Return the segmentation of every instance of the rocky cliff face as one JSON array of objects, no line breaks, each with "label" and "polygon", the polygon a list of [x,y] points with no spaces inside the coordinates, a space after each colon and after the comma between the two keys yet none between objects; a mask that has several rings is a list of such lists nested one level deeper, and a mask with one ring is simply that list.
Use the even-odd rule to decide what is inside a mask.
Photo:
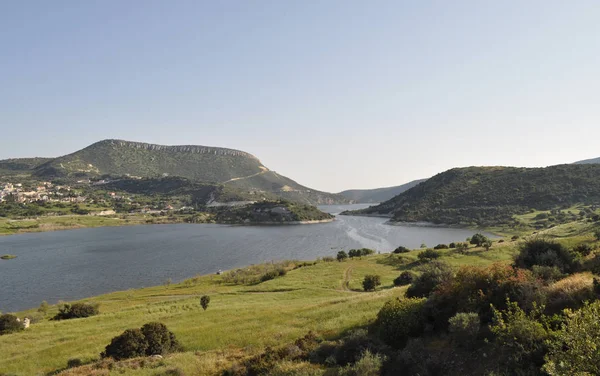
[{"label": "rocky cliff face", "polygon": [[258,160],[258,158],[251,154],[246,152],[233,149],[215,147],[211,147],[195,145],[183,145],[171,146],[145,143],[120,140],[105,140],[94,145],[105,143],[105,144],[117,147],[125,147],[155,151],[178,152],[204,154],[210,154],[226,156],[237,156],[249,158],[256,160]]}]

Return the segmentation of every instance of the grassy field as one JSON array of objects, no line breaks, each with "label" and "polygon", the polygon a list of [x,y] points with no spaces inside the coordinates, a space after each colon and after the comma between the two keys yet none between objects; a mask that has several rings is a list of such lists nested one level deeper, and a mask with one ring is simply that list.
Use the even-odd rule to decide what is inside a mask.
[{"label": "grassy field", "polygon": [[[254,285],[226,285],[220,275],[202,276],[177,284],[112,293],[84,300],[100,304],[101,315],[89,318],[60,321],[49,321],[58,308],[53,307],[43,320],[22,333],[0,336],[0,374],[31,375],[45,374],[65,368],[69,359],[78,358],[85,362],[100,358],[99,354],[112,338],[128,328],[135,328],[151,321],[163,322],[175,333],[185,349],[184,353],[174,354],[149,366],[141,367],[136,363],[123,362],[111,371],[115,374],[138,375],[158,375],[160,371],[176,366],[187,374],[211,374],[238,356],[250,354],[267,346],[288,343],[312,330],[328,338],[334,338],[347,330],[371,323],[384,302],[393,297],[403,295],[405,288],[394,288],[392,281],[403,270],[416,268],[418,250],[400,256],[385,254],[354,259],[343,262],[321,262],[290,271],[285,276]],[[516,243],[497,244],[488,252],[473,247],[464,255],[451,250],[442,251],[444,261],[456,266],[464,264],[484,265],[494,262],[508,262],[516,251]],[[382,278],[382,286],[375,292],[362,292],[361,283],[366,274],[379,274]],[[205,294],[212,296],[208,310],[203,311],[199,304],[199,297]],[[32,310],[18,314],[36,313]]]}]

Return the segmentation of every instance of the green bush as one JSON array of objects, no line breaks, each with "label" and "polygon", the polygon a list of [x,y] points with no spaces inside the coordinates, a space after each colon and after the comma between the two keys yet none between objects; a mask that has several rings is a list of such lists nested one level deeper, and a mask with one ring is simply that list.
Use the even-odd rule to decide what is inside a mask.
[{"label": "green bush", "polygon": [[453,272],[450,266],[445,263],[436,261],[427,264],[421,267],[422,274],[416,278],[408,289],[406,295],[409,297],[427,297],[430,293],[434,291],[437,286],[443,282],[451,280],[453,277]]},{"label": "green bush", "polygon": [[557,281],[561,279],[565,276],[558,267],[554,266],[546,266],[534,265],[532,268],[533,275],[548,284]]},{"label": "green bush", "polygon": [[368,335],[367,331],[363,329],[351,331],[334,350],[332,354],[337,364],[341,366],[345,366],[349,364],[354,363],[359,360],[364,352],[368,351],[372,353],[381,353],[387,351],[387,347],[378,339]]},{"label": "green bush", "polygon": [[105,350],[101,355],[102,358],[110,357],[119,360],[136,357],[145,356],[148,348],[148,343],[144,335],[140,329],[127,329],[124,333],[112,339],[110,344],[106,346]]},{"label": "green bush", "polygon": [[521,246],[518,254],[515,259],[515,265],[521,268],[531,269],[534,265],[545,266],[556,266],[562,273],[570,273],[574,272],[578,269],[579,265],[578,261],[575,255],[562,245],[554,241],[541,238],[536,238],[524,242]]},{"label": "green bush", "polygon": [[24,330],[24,327],[22,323],[17,320],[19,319],[15,316],[10,314],[2,314],[0,317],[0,335],[3,335],[18,332]]},{"label": "green bush", "polygon": [[379,376],[381,371],[382,366],[385,358],[378,354],[374,354],[367,350],[362,354],[362,357],[355,363],[351,365],[348,365],[340,370],[338,373],[339,376]]},{"label": "green bush", "polygon": [[169,331],[164,324],[157,322],[150,322],[141,327],[141,331],[143,334],[148,345],[146,352],[147,355],[161,355],[180,350],[180,346],[173,333]]},{"label": "green bush", "polygon": [[200,302],[201,305],[204,311],[205,310],[208,308],[210,301],[210,297],[206,295],[205,295],[201,297]]},{"label": "green bush", "polygon": [[455,343],[460,346],[471,347],[475,342],[480,329],[481,324],[480,319],[477,313],[471,312],[469,313],[458,313],[449,319],[449,326],[448,328]]},{"label": "green bush", "polygon": [[342,250],[337,253],[337,260],[341,262],[346,260],[348,258],[348,254],[344,251]]},{"label": "green bush", "polygon": [[510,374],[539,374],[539,370],[544,362],[544,356],[547,351],[547,344],[550,337],[549,333],[540,321],[542,317],[540,311],[533,311],[528,315],[520,308],[516,302],[507,302],[507,310],[501,311],[494,309],[494,321],[490,328],[495,337],[495,343],[500,349],[504,357],[503,362],[508,369]]},{"label": "green bush", "polygon": [[595,239],[600,241],[600,229],[598,229],[594,231],[594,235]]},{"label": "green bush", "polygon": [[375,251],[371,249],[365,248],[361,248],[363,249],[352,249],[348,252],[348,256],[351,258],[358,257],[367,256],[375,253]]},{"label": "green bush", "polygon": [[181,350],[181,348],[174,334],[168,330],[166,326],[161,323],[155,322],[145,324],[141,329],[127,329],[120,335],[112,339],[110,344],[106,346],[105,350],[101,355],[102,358],[111,358],[118,360],[142,356],[161,355]]},{"label": "green bush", "polygon": [[55,320],[63,320],[77,318],[84,318],[96,315],[99,313],[99,304],[78,303],[70,304],[67,303],[60,307],[58,313],[52,318]]},{"label": "green bush", "polygon": [[439,244],[434,247],[435,250],[444,249],[448,249],[449,247],[448,245],[444,244]]},{"label": "green bush", "polygon": [[545,359],[546,362],[542,369],[552,376],[589,375],[600,375],[600,302],[594,302],[575,312],[568,312],[566,324],[555,335],[555,340],[551,341],[549,351]]},{"label": "green bush", "polygon": [[457,247],[457,243],[456,242],[452,242],[449,244],[449,248],[453,249]]},{"label": "green bush", "polygon": [[477,233],[470,238],[470,243],[479,247],[483,245],[486,242],[490,240],[485,236],[479,233]]},{"label": "green bush", "polygon": [[395,286],[403,286],[408,285],[412,283],[415,277],[414,273],[413,273],[409,271],[405,271],[400,274],[400,276],[396,278],[393,282]]},{"label": "green bush", "polygon": [[396,254],[403,253],[407,253],[411,251],[409,248],[403,246],[399,246],[392,252]]},{"label": "green bush", "polygon": [[573,251],[578,254],[584,257],[589,255],[592,253],[593,249],[589,244],[583,243],[584,244],[580,244],[573,248]]},{"label": "green bush", "polygon": [[435,250],[431,249],[426,249],[428,250],[423,251],[418,254],[418,259],[423,262],[427,262],[438,258],[441,257],[441,253]]},{"label": "green bush", "polygon": [[385,303],[379,312],[374,326],[379,338],[390,346],[401,349],[409,338],[418,336],[423,333],[425,326],[425,320],[424,309],[425,299],[409,298],[402,299],[396,298]]},{"label": "green bush", "polygon": [[365,291],[374,291],[377,287],[377,286],[381,285],[381,277],[378,275],[366,275],[362,283],[363,287]]},{"label": "green bush", "polygon": [[81,359],[77,358],[72,358],[67,361],[67,368],[74,368],[79,367],[83,365],[83,361]]}]

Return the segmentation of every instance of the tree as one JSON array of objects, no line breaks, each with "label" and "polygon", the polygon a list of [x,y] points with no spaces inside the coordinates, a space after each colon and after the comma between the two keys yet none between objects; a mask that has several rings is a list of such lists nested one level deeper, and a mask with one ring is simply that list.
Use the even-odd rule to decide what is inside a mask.
[{"label": "tree", "polygon": [[454,275],[451,267],[447,264],[437,261],[433,261],[421,267],[422,274],[414,280],[412,284],[408,289],[406,293],[407,297],[427,297],[439,285],[444,282],[451,280]]},{"label": "tree", "polygon": [[146,351],[146,355],[163,355],[178,350],[180,346],[173,333],[169,331],[165,325],[159,322],[151,322],[142,326],[141,330],[148,344]]},{"label": "tree", "polygon": [[381,279],[379,275],[366,275],[362,283],[365,291],[373,291],[375,290],[377,286],[381,285]]},{"label": "tree", "polygon": [[410,248],[409,250],[408,248],[403,246],[399,246],[392,252],[396,254],[402,253],[406,253],[410,252]]},{"label": "tree", "polygon": [[340,262],[344,261],[348,258],[348,254],[344,251],[342,250],[337,253],[337,260]]},{"label": "tree", "polygon": [[53,320],[63,320],[77,318],[84,318],[96,315],[99,313],[99,304],[77,303],[69,304],[67,303],[60,307],[58,312],[53,318]]},{"label": "tree", "polygon": [[19,319],[15,316],[10,314],[4,314],[0,316],[0,335],[8,334],[24,330],[24,327],[22,323],[17,320]]},{"label": "tree", "polygon": [[561,330],[556,333],[556,340],[551,342],[549,351],[545,358],[546,362],[543,368],[549,375],[565,376],[568,375],[596,375],[600,374],[600,353],[598,350],[600,347],[600,327],[598,323],[600,320],[600,302],[596,301],[575,312],[567,311],[567,319]]},{"label": "tree", "polygon": [[146,351],[148,348],[148,343],[144,335],[140,329],[128,329],[120,335],[112,339],[110,344],[106,346],[105,350],[101,355],[102,358],[110,357],[118,360],[142,356],[146,355]]},{"label": "tree", "polygon": [[204,310],[206,310],[207,309],[210,302],[210,297],[206,295],[205,295],[201,297],[200,302],[201,305]]},{"label": "tree", "polygon": [[426,323],[426,318],[424,312],[424,307],[426,299],[396,298],[385,303],[379,312],[374,327],[379,338],[389,345],[395,348],[402,348],[409,337],[419,336],[423,333]]},{"label": "tree", "polygon": [[49,306],[47,302],[45,301],[43,301],[40,305],[38,309],[38,312],[43,314],[45,316],[47,313],[49,309]]},{"label": "tree", "polygon": [[417,257],[420,261],[425,262],[433,260],[438,258],[441,257],[441,253],[437,251],[432,249],[428,249],[424,251],[419,253]]},{"label": "tree", "polygon": [[493,244],[493,242],[492,241],[488,239],[489,240],[487,240],[482,244],[486,251],[489,251]]},{"label": "tree", "polygon": [[489,239],[483,235],[479,233],[477,233],[470,238],[470,244],[473,244],[479,247],[481,247],[485,242],[489,241]]},{"label": "tree", "polygon": [[415,277],[415,276],[412,272],[408,271],[403,271],[393,282],[395,286],[403,286],[408,285],[412,283]]}]

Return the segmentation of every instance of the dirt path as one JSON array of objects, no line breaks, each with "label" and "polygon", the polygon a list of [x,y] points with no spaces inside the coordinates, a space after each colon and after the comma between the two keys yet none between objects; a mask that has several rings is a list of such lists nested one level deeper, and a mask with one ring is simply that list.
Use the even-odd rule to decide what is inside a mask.
[{"label": "dirt path", "polygon": [[247,179],[264,174],[267,172],[269,172],[269,170],[263,167],[261,167],[262,171],[259,172],[248,176],[233,178],[223,182],[220,184],[223,184],[235,181]]},{"label": "dirt path", "polygon": [[344,272],[343,280],[341,285],[341,289],[344,291],[351,291],[349,287],[350,280],[352,275],[352,266],[349,266]]}]

